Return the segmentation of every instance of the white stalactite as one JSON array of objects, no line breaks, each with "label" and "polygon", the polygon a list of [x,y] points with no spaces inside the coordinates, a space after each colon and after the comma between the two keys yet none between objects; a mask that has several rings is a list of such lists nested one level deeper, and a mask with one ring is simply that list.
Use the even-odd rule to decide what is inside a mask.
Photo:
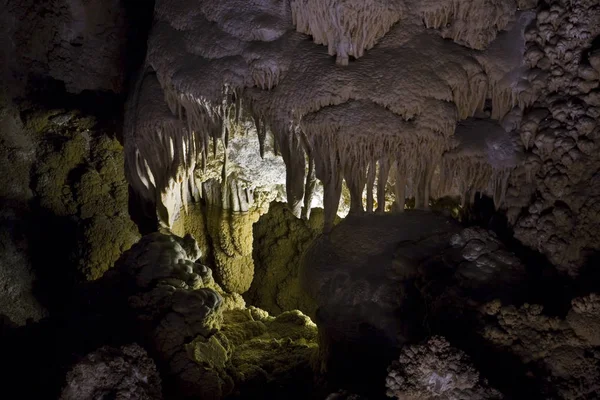
[{"label": "white stalactite", "polygon": [[[261,157],[265,157],[265,145],[270,131],[276,152],[280,152],[286,165],[287,198],[295,215],[307,217],[316,178],[323,181],[326,228],[331,228],[345,179],[351,194],[351,212],[363,212],[363,198],[366,189],[367,212],[385,210],[385,191],[388,183],[394,184],[399,211],[403,209],[406,197],[415,197],[417,208],[427,208],[430,199],[459,189],[466,202],[477,190],[490,193],[498,204],[502,203],[509,173],[519,160],[509,132],[492,120],[475,121],[472,117],[483,113],[488,99],[492,102],[491,118],[512,127],[507,115],[520,112],[533,103],[535,92],[524,67],[524,31],[533,14],[518,13],[513,0],[299,0],[266,2],[257,0],[157,0],[156,23],[149,41],[147,67],[157,72],[142,79],[129,103],[126,143],[128,180],[146,200],[155,202],[169,225],[182,204],[200,195],[219,198],[223,207],[243,210],[249,201],[230,178],[228,144],[240,123],[242,109],[254,119]],[[211,182],[210,189],[198,187],[193,172],[206,167],[212,141],[213,152],[222,151],[223,162],[219,193]],[[316,43],[328,45],[328,52],[298,32],[310,34]],[[523,122],[535,136],[535,120]],[[331,62],[330,55],[336,55],[343,68]],[[536,137],[523,137],[526,147]],[[348,65],[349,57],[359,59]]]}]

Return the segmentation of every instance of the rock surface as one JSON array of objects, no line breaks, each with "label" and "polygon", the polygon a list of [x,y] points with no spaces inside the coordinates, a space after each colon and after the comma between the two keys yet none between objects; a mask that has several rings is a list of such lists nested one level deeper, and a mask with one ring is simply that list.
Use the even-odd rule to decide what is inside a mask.
[{"label": "rock surface", "polygon": [[104,1],[96,0],[86,1],[82,0],[20,1],[6,1],[0,14],[3,30],[2,55],[3,66],[10,69],[4,72],[13,79],[19,79],[24,85],[31,75],[42,77],[49,77],[63,82],[68,92],[79,93],[85,90],[98,90],[120,92],[124,89],[125,69],[125,52],[126,36],[125,11],[121,2],[117,0]]},{"label": "rock surface", "polygon": [[103,347],[94,352],[89,354],[70,371],[67,376],[67,384],[61,395],[60,400],[90,400],[110,397],[115,399],[148,400],[158,400],[162,399],[161,379],[154,363],[137,343],[119,348]]},{"label": "rock surface", "polygon": [[386,385],[388,389],[387,396],[398,399],[420,399],[424,400],[435,399],[453,400],[458,399],[499,399],[504,398],[499,392],[489,387],[486,381],[480,377],[478,372],[473,366],[465,353],[452,347],[443,337],[432,337],[425,344],[407,346],[402,349],[399,360],[394,362],[388,370],[389,374],[386,380]]}]

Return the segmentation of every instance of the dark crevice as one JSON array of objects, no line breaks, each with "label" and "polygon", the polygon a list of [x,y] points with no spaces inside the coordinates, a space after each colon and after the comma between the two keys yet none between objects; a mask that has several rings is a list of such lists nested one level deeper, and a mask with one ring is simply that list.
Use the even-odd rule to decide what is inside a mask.
[{"label": "dark crevice", "polygon": [[514,231],[505,214],[500,210],[496,210],[493,200],[486,196],[476,196],[474,204],[468,209],[465,224],[479,226],[495,233],[500,241],[526,265],[528,287],[526,301],[530,303],[543,305],[545,313],[549,315],[562,316],[570,309],[576,283],[573,279],[557,271],[555,267],[550,263],[546,256],[520,242],[514,235]]}]

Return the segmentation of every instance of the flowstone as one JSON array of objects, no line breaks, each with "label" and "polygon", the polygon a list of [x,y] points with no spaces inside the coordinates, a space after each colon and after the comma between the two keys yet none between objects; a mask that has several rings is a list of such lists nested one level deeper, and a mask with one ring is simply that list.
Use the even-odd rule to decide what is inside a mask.
[{"label": "flowstone", "polygon": [[251,307],[246,309],[223,312],[224,321],[219,332],[207,339],[199,338],[185,346],[191,358],[208,370],[222,383],[223,395],[227,395],[228,391],[245,393],[252,392],[256,396],[269,392],[269,386],[287,387],[286,390],[307,390],[306,385],[311,383],[313,376],[312,365],[317,354],[317,329],[310,319],[298,311],[285,312],[274,318],[262,310]]},{"label": "flowstone", "polygon": [[117,140],[101,130],[93,117],[84,116],[75,111],[55,110],[42,110],[31,113],[28,117],[25,126],[38,141],[37,160],[33,169],[34,178],[32,188],[42,210],[66,221],[77,221],[76,236],[78,243],[70,256],[78,260],[79,274],[87,280],[97,279],[116,262],[122,253],[131,247],[139,237],[138,229],[130,219],[128,209],[128,188],[124,173],[123,149]]},{"label": "flowstone", "polygon": [[136,321],[135,325],[165,368],[164,373],[180,395],[205,399],[219,399],[229,396],[244,398],[271,398],[279,393],[291,393],[299,399],[310,391],[313,374],[312,366],[317,352],[317,327],[310,319],[299,311],[290,311],[273,318],[266,311],[253,307],[246,307],[240,295],[227,293],[215,282],[209,268],[196,262],[200,256],[199,248],[191,235],[184,238],[161,233],[155,233],[144,237],[122,256],[117,265],[103,277],[104,284],[121,295],[131,315]]},{"label": "flowstone", "polygon": [[308,221],[297,219],[286,207],[284,203],[272,203],[268,211],[254,226],[254,235],[253,254],[255,266],[255,272],[251,287],[245,296],[247,302],[264,309],[274,316],[288,310],[298,309],[314,319],[316,309],[316,304],[303,290],[300,285],[300,273],[301,257],[314,238],[320,233],[323,215],[322,210],[314,208]]}]

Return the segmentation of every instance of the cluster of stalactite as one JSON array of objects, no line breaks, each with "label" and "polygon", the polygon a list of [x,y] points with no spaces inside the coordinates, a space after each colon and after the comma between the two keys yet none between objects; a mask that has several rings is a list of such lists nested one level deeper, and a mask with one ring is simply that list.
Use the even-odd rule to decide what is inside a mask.
[{"label": "cluster of stalactite", "polygon": [[[416,208],[427,209],[431,198],[457,191],[467,201],[477,191],[489,192],[500,206],[506,190],[506,176],[519,160],[498,164],[484,155],[493,137],[463,152],[454,135],[457,122],[476,115],[499,121],[527,107],[535,93],[522,71],[523,33],[533,13],[518,13],[504,2],[489,16],[490,24],[453,36],[458,44],[442,40],[450,34],[437,30],[440,21],[451,20],[458,30],[465,20],[483,16],[481,8],[466,1],[440,8],[426,2],[411,12],[418,22],[397,11],[385,21],[399,21],[396,25],[368,34],[370,40],[344,37],[349,32],[326,33],[315,41],[326,43],[325,36],[338,43],[364,42],[355,55],[363,55],[359,63],[344,66],[330,64],[329,55],[298,32],[319,27],[308,23],[310,12],[299,13],[300,2],[283,2],[280,6],[229,1],[217,7],[203,1],[192,13],[191,2],[182,0],[176,10],[169,1],[156,2],[157,21],[149,42],[146,74],[141,79],[128,107],[127,170],[132,187],[157,206],[159,219],[171,226],[178,210],[188,202],[204,198],[210,205],[219,201],[193,177],[196,169],[205,169],[209,151],[222,151],[223,159],[219,200],[234,199],[222,209],[231,209],[233,204],[252,203],[251,195],[238,196],[230,188],[227,171],[228,144],[242,120],[253,119],[260,144],[258,149],[264,157],[266,139],[272,135],[275,153],[282,155],[286,167],[287,201],[295,216],[308,218],[317,178],[324,186],[325,230],[331,229],[345,181],[351,196],[350,212],[384,211],[386,184],[394,185],[398,211],[404,210],[405,198],[414,197]],[[415,61],[385,69],[379,66],[391,56]],[[270,19],[262,25],[242,21],[243,11]],[[363,77],[375,68],[387,86]],[[224,25],[217,17],[229,9],[233,22]],[[511,62],[498,68],[494,60],[508,58]],[[351,54],[345,48],[336,53],[345,60]],[[426,65],[436,54],[440,58],[435,67]],[[307,56],[293,61],[293,52],[302,52]],[[486,99],[491,99],[492,109],[486,110]],[[502,151],[515,152],[512,143]],[[474,44],[473,35],[486,42]],[[414,45],[407,42],[408,35],[415,38]],[[478,133],[485,138],[488,133],[482,128]],[[364,54],[378,40],[378,46]]]}]

